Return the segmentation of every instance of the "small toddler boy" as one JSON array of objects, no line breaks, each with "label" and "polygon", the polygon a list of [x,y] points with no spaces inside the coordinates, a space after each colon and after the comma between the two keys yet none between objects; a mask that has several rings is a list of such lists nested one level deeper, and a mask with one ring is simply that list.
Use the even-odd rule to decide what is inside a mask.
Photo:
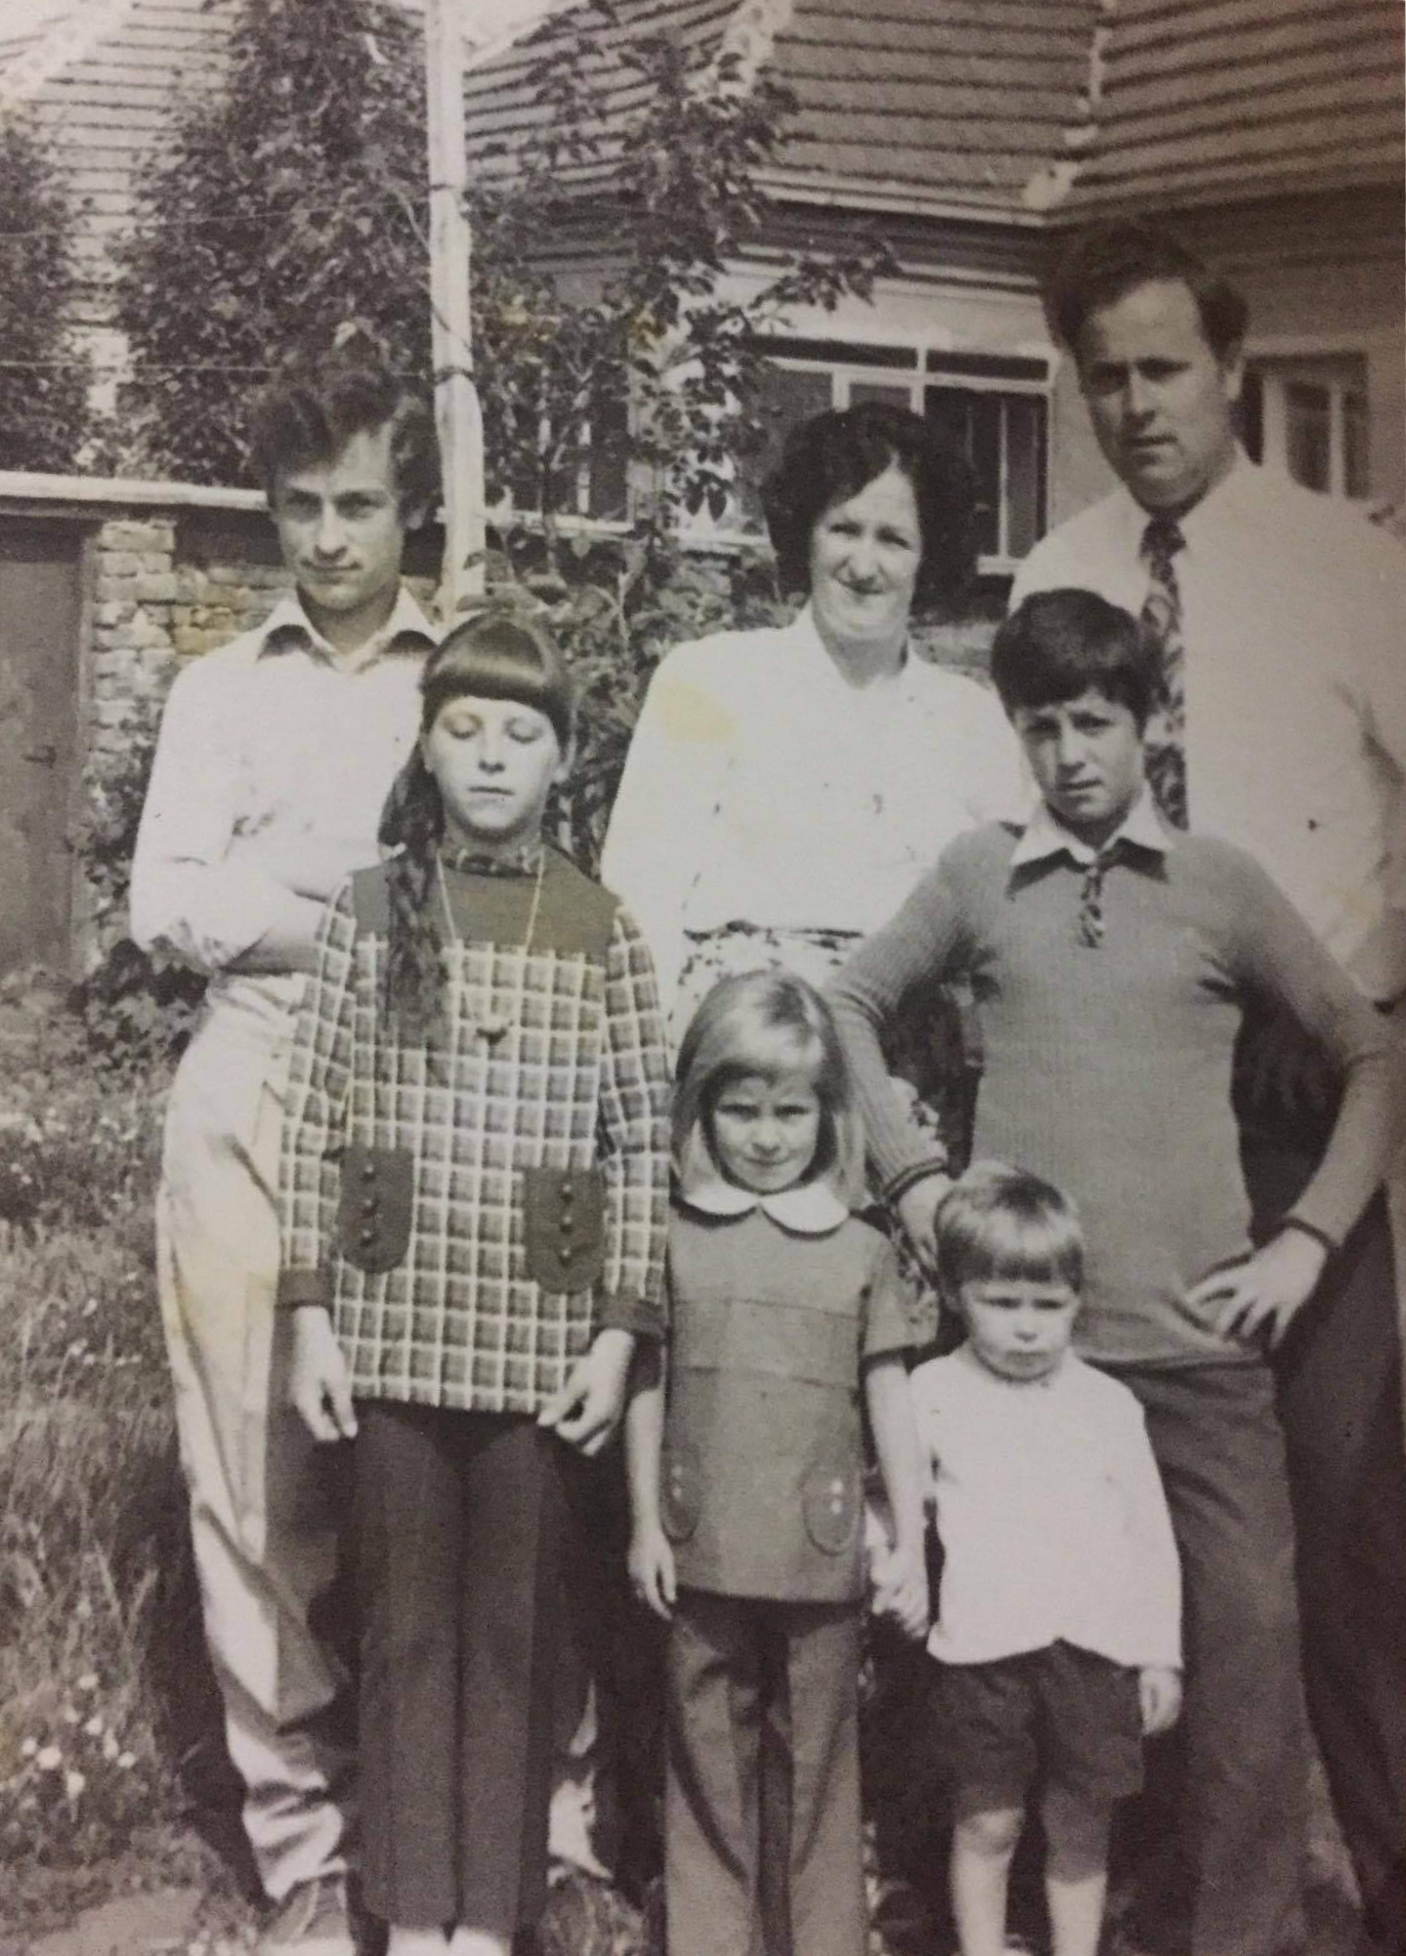
[{"label": "small toddler boy", "polygon": [[995,1956],[1005,1948],[1007,1880],[1032,1784],[1038,1779],[1046,1847],[1045,1884],[1055,1956],[1096,1956],[1103,1913],[1113,1803],[1140,1788],[1142,1736],[1171,1726],[1180,1705],[1180,1571],[1170,1519],[1140,1407],[1127,1388],[1083,1363],[1070,1350],[1083,1273],[1083,1238],[1071,1205],[1052,1184],[996,1161],[973,1165],[942,1200],[935,1223],[944,1300],[960,1315],[968,1336],[957,1351],[919,1366],[909,1381],[944,1554],[938,1617],[929,1639],[939,1746],[950,1767],[955,1806],[950,1885],[962,1956]]}]

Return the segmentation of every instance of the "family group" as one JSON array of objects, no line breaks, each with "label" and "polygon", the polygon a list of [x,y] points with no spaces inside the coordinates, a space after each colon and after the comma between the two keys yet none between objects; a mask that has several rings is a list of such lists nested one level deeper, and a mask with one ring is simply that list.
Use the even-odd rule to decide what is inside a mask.
[{"label": "family group", "polygon": [[[133,871],[133,933],[208,974],[206,1005],[171,1092],[158,1216],[160,1287],[208,1643],[270,1915],[259,1949],[281,1956],[509,1956],[543,1911],[563,1757],[595,1699],[572,1655],[601,1475],[624,1463],[630,1585],[665,1632],[664,1892],[669,1956],[865,1956],[858,1687],[870,1619],[925,1647],[911,1759],[941,1787],[931,1819],[961,1956],[1008,1950],[1011,1860],[1037,1827],[1052,1956],[1302,1956],[1309,1761],[1316,1742],[1361,1893],[1360,1956],[1406,1953],[1406,1462],[1396,1268],[1406,1246],[1406,1053],[1391,1017],[1406,988],[1406,559],[1366,521],[1249,464],[1235,437],[1247,312],[1238,292],[1160,230],[1120,223],[1075,238],[1045,293],[1117,489],[1042,540],[1020,568],[984,686],[920,655],[913,621],[954,612],[973,572],[974,479],[964,454],[911,411],[868,401],[794,428],[763,493],[780,586],[805,600],[784,627],[723,633],[667,653],[644,698],[595,881],[543,833],[577,746],[572,679],[534,614],[491,600],[437,632],[401,582],[404,546],[437,494],[432,421],[387,372],[342,350],[280,379],[258,404],[252,444],[295,591],[261,626],[179,674],[164,715]],[[1111,1820],[1134,1793],[1143,1817],[1128,1918],[1105,1920]],[[952,1065],[978,1077],[968,1134],[948,1118]],[[329,1598],[354,1589],[355,1663],[329,1624]],[[958,996],[966,1055],[925,1037]]]}]

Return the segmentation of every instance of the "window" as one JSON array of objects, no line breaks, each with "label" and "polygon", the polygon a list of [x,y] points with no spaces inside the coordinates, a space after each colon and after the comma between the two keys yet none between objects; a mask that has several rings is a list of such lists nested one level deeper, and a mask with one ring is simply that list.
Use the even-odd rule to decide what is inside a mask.
[{"label": "window", "polygon": [[1046,529],[1049,365],[1041,358],[933,351],[901,346],[778,338],[768,343],[770,364],[759,412],[766,432],[765,446],[746,468],[741,500],[745,514],[755,520],[759,514],[757,486],[778,457],[786,434],[799,422],[820,411],[876,400],[912,408],[949,433],[971,460],[979,483],[978,546],[984,569],[1000,571],[1022,558]]},{"label": "window", "polygon": [[1362,499],[1370,494],[1368,401],[1365,357],[1349,354],[1281,359],[1255,359],[1247,369],[1241,404],[1241,434],[1251,458],[1290,477],[1306,488],[1332,496]]}]

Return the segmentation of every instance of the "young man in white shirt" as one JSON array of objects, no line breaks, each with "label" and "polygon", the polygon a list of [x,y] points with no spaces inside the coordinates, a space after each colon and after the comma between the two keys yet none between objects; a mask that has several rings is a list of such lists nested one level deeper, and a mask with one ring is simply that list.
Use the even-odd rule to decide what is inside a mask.
[{"label": "young man in white shirt", "polygon": [[158,1204],[158,1275],[208,1643],[224,1699],[229,1752],[245,1784],[245,1829],[274,1912],[259,1947],[273,1956],[353,1956],[346,1897],[351,1755],[343,1663],[312,1622],[336,1572],[335,1492],[286,1396],[286,1324],[273,1311],[279,1261],[276,1191],[283,1098],[292,1029],[325,900],[349,872],[376,860],[380,806],[417,733],[419,673],[433,630],[400,579],[406,536],[433,507],[439,466],[431,414],[382,367],[342,352],[275,382],[256,410],[253,447],[295,592],[260,626],[179,673],[166,706],[132,870],[132,932],[139,943],[172,953],[209,977],[205,1007],[171,1090]]},{"label": "young man in white shirt", "polygon": [[[1406,647],[1406,555],[1359,514],[1250,465],[1235,441],[1247,311],[1243,298],[1167,234],[1142,224],[1110,224],[1074,239],[1046,288],[1051,327],[1073,355],[1097,440],[1121,486],[1039,543],[1016,576],[1012,608],[1036,591],[1081,585],[1140,615],[1162,634],[1167,655],[1152,774],[1170,817],[1242,845],[1260,860],[1369,998],[1388,1009],[1406,992]],[[1364,1899],[1364,1956],[1399,1956],[1406,1948],[1406,1464],[1402,1452],[1401,1349],[1387,1205],[1380,1196],[1340,1251],[1275,1356],[1297,1531],[1305,1674],[1311,1715]],[[1311,1174],[1330,1124],[1336,1089],[1317,1055],[1270,1024],[1246,1038],[1236,1076],[1247,1183],[1262,1216],[1283,1212]]]}]

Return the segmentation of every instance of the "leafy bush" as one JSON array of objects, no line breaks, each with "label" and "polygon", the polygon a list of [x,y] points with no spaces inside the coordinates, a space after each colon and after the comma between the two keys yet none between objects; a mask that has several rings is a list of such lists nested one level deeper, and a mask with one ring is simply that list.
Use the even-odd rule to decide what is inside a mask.
[{"label": "leafy bush", "polygon": [[69,838],[89,891],[98,961],[72,995],[93,1057],[140,1075],[179,1052],[187,1039],[204,990],[203,978],[173,959],[144,952],[127,936],[127,910],[132,858],[157,738],[165,688],[134,693],[102,746],[90,748],[82,773],[82,810]]},{"label": "leafy bush", "polygon": [[58,184],[52,160],[42,141],[25,121],[13,117],[0,123],[0,468],[61,471],[73,466],[87,429],[89,364],[75,344],[69,326],[77,283],[73,252],[75,212]]}]

